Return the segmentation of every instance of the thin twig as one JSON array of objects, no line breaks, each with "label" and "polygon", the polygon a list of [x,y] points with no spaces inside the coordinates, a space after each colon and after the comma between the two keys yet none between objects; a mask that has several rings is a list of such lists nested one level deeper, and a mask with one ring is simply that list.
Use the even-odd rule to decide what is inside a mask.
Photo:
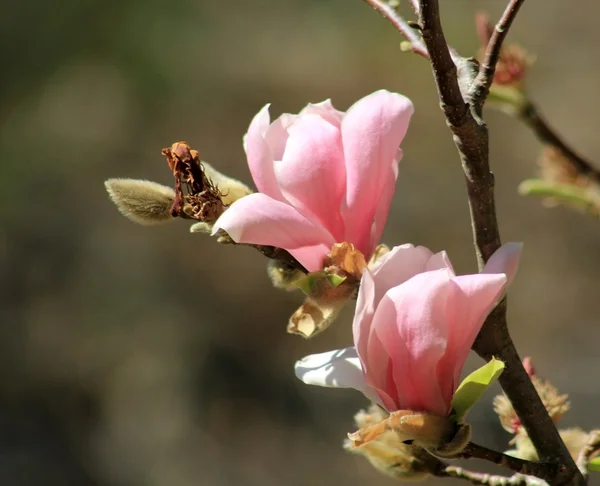
[{"label": "thin twig", "polygon": [[426,48],[421,39],[414,29],[410,27],[405,19],[399,15],[395,8],[391,6],[383,0],[363,0],[376,10],[394,26],[407,40],[411,46],[411,50],[417,54],[429,59],[429,55]]},{"label": "thin twig", "polygon": [[448,466],[443,470],[434,475],[438,477],[449,477],[463,479],[467,480],[473,484],[477,485],[498,486],[548,486],[548,483],[542,479],[521,474],[515,474],[510,477],[480,473],[471,471],[460,467]]},{"label": "thin twig", "polygon": [[547,122],[542,116],[536,106],[528,99],[516,112],[516,116],[524,123],[531,128],[537,137],[544,143],[554,147],[560,151],[566,158],[572,162],[578,173],[584,176],[589,177],[600,184],[600,169],[597,168],[568,145]]},{"label": "thin twig", "polygon": [[524,460],[510,456],[474,443],[470,442],[459,456],[466,459],[475,458],[485,460],[500,466],[505,467],[521,474],[532,476],[536,476],[543,479],[551,479],[556,476],[557,468],[553,469],[547,465]]},{"label": "thin twig", "polygon": [[577,464],[580,470],[585,477],[589,476],[588,475],[588,463],[595,454],[600,451],[600,430],[592,430],[588,436],[588,440],[586,444],[579,453],[577,460]]},{"label": "thin twig", "polygon": [[503,42],[506,37],[514,19],[525,0],[510,0],[502,16],[496,25],[494,29],[487,45],[485,55],[475,82],[477,89],[474,102],[481,106],[485,102],[494,78],[495,69],[500,56]]}]

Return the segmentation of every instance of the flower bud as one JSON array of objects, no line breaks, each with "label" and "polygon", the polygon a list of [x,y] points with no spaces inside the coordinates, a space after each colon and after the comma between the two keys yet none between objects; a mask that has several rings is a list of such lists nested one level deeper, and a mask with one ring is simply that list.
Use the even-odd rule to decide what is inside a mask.
[{"label": "flower bud", "polygon": [[274,287],[290,291],[298,290],[297,281],[306,275],[300,270],[284,262],[276,260],[269,260],[267,264],[267,272],[272,282]]},{"label": "flower bud", "polygon": [[127,179],[114,178],[106,180],[105,185],[111,199],[123,215],[134,222],[144,225],[152,225],[164,223],[173,220],[170,211],[176,193],[169,187],[153,182],[145,180]]}]

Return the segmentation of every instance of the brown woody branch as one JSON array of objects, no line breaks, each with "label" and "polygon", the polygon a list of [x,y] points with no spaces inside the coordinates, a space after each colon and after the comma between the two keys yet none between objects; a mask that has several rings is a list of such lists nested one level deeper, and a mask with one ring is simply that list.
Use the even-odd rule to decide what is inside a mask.
[{"label": "brown woody branch", "polygon": [[518,473],[550,480],[556,476],[558,468],[554,465],[548,465],[524,460],[514,457],[505,454],[474,443],[470,442],[463,451],[459,457],[467,459],[473,458],[482,459],[512,470]]},{"label": "brown woody branch", "polygon": [[430,0],[421,0],[420,4],[419,19],[422,35],[428,50],[442,108],[450,125],[458,127],[464,125],[468,120],[468,106],[461,93],[458,80],[457,67],[453,60],[445,39],[441,25],[438,2]]},{"label": "brown woody branch", "polygon": [[493,81],[497,63],[500,57],[502,46],[514,19],[525,0],[510,0],[501,18],[496,25],[488,42],[483,61],[480,66],[478,74],[475,83],[478,89],[477,93],[475,93],[474,100],[476,104],[483,104],[488,94]]},{"label": "brown woody branch", "polygon": [[[420,0],[419,21],[430,58],[442,107],[459,153],[465,175],[474,237],[479,267],[481,268],[501,244],[495,208],[494,179],[489,167],[489,143],[487,127],[480,117],[481,109],[486,97],[482,96],[478,103],[474,103],[474,95],[482,91],[482,86],[476,82],[470,69],[462,69],[461,74],[468,79],[461,79],[461,86],[471,86],[464,94],[460,91],[458,73],[445,39],[440,20],[438,0]],[[506,300],[489,315],[472,348],[487,361],[495,356],[506,363],[506,369],[500,378],[500,382],[529,435],[541,459],[540,467],[545,468],[543,476],[553,485],[571,484],[576,485],[584,484],[584,480],[558,433],[523,366],[509,334],[506,321]]]}]

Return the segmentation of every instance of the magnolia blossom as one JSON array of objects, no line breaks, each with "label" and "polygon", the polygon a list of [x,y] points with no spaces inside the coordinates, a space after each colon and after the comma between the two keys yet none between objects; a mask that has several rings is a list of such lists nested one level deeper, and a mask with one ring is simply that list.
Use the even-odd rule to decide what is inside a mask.
[{"label": "magnolia blossom", "polygon": [[213,233],[223,228],[235,242],[275,246],[287,250],[310,271],[321,270],[323,258],[334,243],[351,242],[368,258],[380,240],[388,214],[398,173],[397,165],[402,156],[399,146],[405,136],[413,110],[412,102],[402,95],[380,90],[356,102],[346,113],[336,110],[328,100],[317,104],[310,104],[297,115],[285,114],[271,123],[267,104],[253,119],[243,142],[252,176],[258,192],[236,201],[216,222]]},{"label": "magnolia blossom", "polygon": [[372,269],[365,269],[361,282],[353,326],[354,347],[309,356],[296,363],[296,375],[306,383],[323,386],[348,387],[360,390],[370,399],[390,411],[409,410],[445,415],[450,412],[452,397],[459,383],[460,374],[472,345],[485,319],[504,294],[516,271],[522,245],[518,243],[509,243],[502,246],[490,259],[481,274],[456,276],[445,252],[434,254],[426,248],[409,245],[398,246],[382,257]]}]

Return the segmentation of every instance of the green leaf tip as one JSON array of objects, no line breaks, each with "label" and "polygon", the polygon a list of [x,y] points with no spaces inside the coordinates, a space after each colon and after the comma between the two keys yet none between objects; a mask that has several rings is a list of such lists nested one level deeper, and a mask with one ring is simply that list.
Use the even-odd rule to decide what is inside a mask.
[{"label": "green leaf tip", "polygon": [[332,287],[336,288],[346,280],[346,277],[339,276],[334,274],[328,274],[326,278],[328,280]]},{"label": "green leaf tip", "polygon": [[315,273],[310,273],[294,282],[294,285],[298,287],[303,293],[309,296],[312,294],[313,290],[317,284],[318,278],[323,276],[323,272],[313,272]]},{"label": "green leaf tip", "polygon": [[468,375],[462,382],[457,389],[452,399],[453,416],[457,423],[461,423],[467,413],[472,407],[482,396],[489,386],[493,384],[504,370],[505,363],[493,357],[488,363]]},{"label": "green leaf tip", "polygon": [[600,472],[600,457],[598,457],[591,459],[587,464],[587,468],[589,471]]}]

